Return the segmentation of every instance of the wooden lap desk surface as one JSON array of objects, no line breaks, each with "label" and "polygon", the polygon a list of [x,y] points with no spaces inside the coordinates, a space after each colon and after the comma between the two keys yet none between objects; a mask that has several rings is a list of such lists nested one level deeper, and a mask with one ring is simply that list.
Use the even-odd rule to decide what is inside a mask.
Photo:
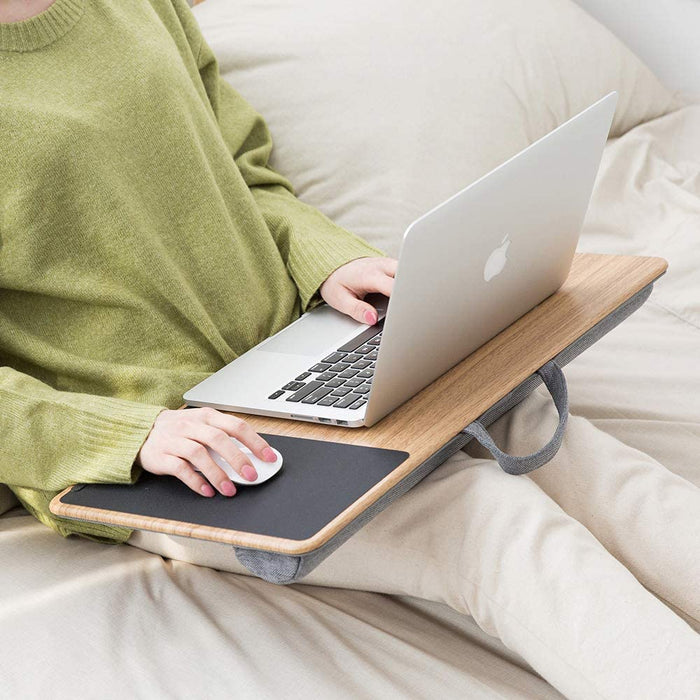
[{"label": "wooden lap desk surface", "polygon": [[50,510],[56,515],[215,541],[232,545],[293,555],[314,551],[339,532],[389,490],[457,435],[464,428],[584,333],[665,272],[667,264],[662,258],[590,254],[577,254],[566,282],[559,290],[371,428],[345,428],[314,423],[240,414],[257,432],[405,451],[410,454],[404,462],[309,539],[294,540],[190,523],[65,504],[60,500],[71,488],[65,490],[53,499]]}]

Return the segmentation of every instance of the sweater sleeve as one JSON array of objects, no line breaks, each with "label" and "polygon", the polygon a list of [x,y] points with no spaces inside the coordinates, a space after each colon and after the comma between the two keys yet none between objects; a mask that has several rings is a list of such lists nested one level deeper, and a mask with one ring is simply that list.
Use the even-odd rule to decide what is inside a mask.
[{"label": "sweater sleeve", "polygon": [[131,531],[126,529],[58,518],[49,512],[49,501],[60,491],[75,483],[132,483],[139,477],[140,469],[134,466],[134,461],[158,414],[164,408],[120,399],[56,390],[36,379],[4,365],[0,370],[0,433],[3,437],[3,447],[0,451],[0,483],[7,484],[27,509],[38,519],[64,536],[78,534],[101,541],[126,541]]},{"label": "sweater sleeve", "polygon": [[335,224],[318,210],[297,198],[289,181],[270,167],[268,163],[272,147],[272,141],[265,121],[239,93],[221,78],[215,56],[202,36],[195,19],[188,9],[180,10],[180,18],[196,59],[200,74],[224,140],[251,192],[285,262],[287,268],[298,289],[303,310],[307,310],[321,299],[316,293],[323,282],[334,270],[352,260],[362,257],[384,256],[383,252],[371,246],[362,239]]}]

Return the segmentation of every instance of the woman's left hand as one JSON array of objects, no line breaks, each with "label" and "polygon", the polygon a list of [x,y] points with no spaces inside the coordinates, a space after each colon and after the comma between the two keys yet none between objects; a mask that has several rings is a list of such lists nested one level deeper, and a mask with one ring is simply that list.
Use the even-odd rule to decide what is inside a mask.
[{"label": "woman's left hand", "polygon": [[353,260],[337,269],[327,278],[320,288],[321,297],[331,306],[361,323],[373,325],[378,321],[377,311],[368,303],[364,301],[365,294],[377,292],[389,297],[392,291],[397,264],[397,260],[386,257],[367,257]]}]

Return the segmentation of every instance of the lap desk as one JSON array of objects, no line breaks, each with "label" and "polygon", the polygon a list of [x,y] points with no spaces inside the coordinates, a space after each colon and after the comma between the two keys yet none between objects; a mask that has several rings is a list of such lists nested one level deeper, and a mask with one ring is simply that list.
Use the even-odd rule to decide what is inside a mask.
[{"label": "lap desk", "polygon": [[[653,282],[665,272],[667,262],[657,257],[576,254],[567,282],[556,292],[373,427],[354,429],[250,415],[240,415],[284,455],[283,469],[263,486],[239,486],[236,497],[203,498],[174,478],[144,474],[135,485],[90,484],[70,486],[53,499],[50,510],[58,516],[215,541],[232,546],[239,561],[254,574],[276,583],[289,583],[304,576],[374,516],[476,436],[501,415],[527,396],[544,378],[560,412],[560,427],[538,463],[555,453],[567,418],[566,388],[559,369],[642,305],[651,293]],[[508,472],[507,461],[531,459],[506,457],[491,444],[493,454]],[[562,379],[556,389],[544,368]],[[521,473],[537,466],[527,461],[528,466],[510,473]]]}]

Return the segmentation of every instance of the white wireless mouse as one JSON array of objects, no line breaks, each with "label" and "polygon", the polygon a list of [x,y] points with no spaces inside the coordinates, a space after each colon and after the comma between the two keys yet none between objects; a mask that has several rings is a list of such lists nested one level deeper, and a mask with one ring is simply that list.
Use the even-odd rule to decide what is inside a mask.
[{"label": "white wireless mouse", "polygon": [[268,480],[273,476],[282,468],[283,462],[283,458],[280,452],[274,448],[271,448],[275,454],[277,458],[275,462],[267,462],[255,456],[249,448],[234,438],[230,438],[234,445],[246,455],[258,474],[258,478],[254,481],[249,481],[237,473],[219,453],[207,447],[207,449],[212,458],[224,471],[233,482],[243,485],[258,485],[263,483]]}]

